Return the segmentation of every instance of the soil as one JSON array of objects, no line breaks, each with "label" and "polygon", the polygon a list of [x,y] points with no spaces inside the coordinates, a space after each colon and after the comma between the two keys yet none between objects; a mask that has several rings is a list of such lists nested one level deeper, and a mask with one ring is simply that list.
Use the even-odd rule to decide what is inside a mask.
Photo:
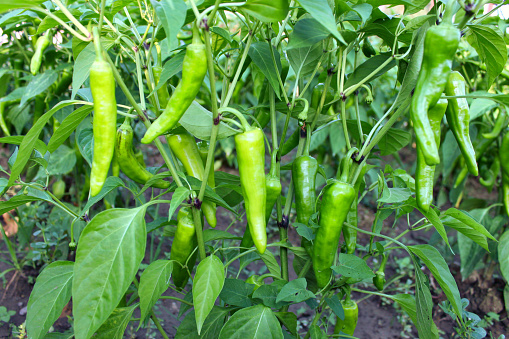
[{"label": "soil", "polygon": [[[468,298],[470,302],[467,311],[475,313],[482,318],[489,312],[496,312],[500,317],[500,321],[496,321],[486,329],[492,333],[494,338],[509,333],[509,322],[507,312],[504,308],[503,297],[504,281],[498,278],[487,279],[482,277],[480,272],[475,272],[464,282],[459,272],[459,256],[455,255],[454,262],[450,267],[456,280],[462,298]],[[355,336],[359,338],[418,338],[416,328],[403,313],[392,306],[388,301],[376,296],[372,296],[359,302],[359,320]],[[10,338],[14,327],[25,322],[27,304],[34,282],[39,270],[34,268],[27,268],[20,275],[11,271],[4,276],[3,284],[0,279],[0,305],[16,312],[10,319],[9,323],[0,323],[0,338]],[[180,304],[170,299],[162,299],[156,304],[155,311],[164,329],[170,338],[175,337],[176,329],[183,318],[178,318]],[[434,306],[433,310],[434,320],[443,338],[451,338],[455,332],[453,320],[438,307],[438,303],[446,299],[443,293],[438,294],[439,288],[428,270],[424,272],[431,278],[431,283]],[[299,314],[299,324],[301,334],[306,331],[314,316],[313,311],[304,303],[292,306],[290,310]],[[151,322],[148,327],[137,332],[138,322],[132,322],[128,327],[125,335],[134,338],[148,337],[157,338],[161,337]],[[374,216],[374,206],[365,206],[361,204],[359,208],[359,227],[370,231]],[[68,317],[73,315],[71,302],[64,310],[58,321],[53,326],[55,331],[62,332],[70,328]],[[409,232],[403,240],[404,243],[422,243],[431,236],[431,232]],[[218,208],[218,229],[225,229],[232,221],[230,214],[224,209]],[[153,247],[163,241],[160,258],[164,258],[164,253],[169,253],[171,246],[169,238],[157,237],[153,239]],[[400,233],[408,228],[406,220],[401,219],[392,229],[387,227],[389,235]],[[249,265],[241,277],[246,277],[246,273],[258,271],[262,266],[259,261]],[[290,226],[289,241],[294,244],[300,243],[298,233]],[[390,277],[397,273],[393,260],[389,260],[389,265],[385,274]],[[269,236],[272,241],[278,241],[277,227],[272,224]],[[293,256],[290,251],[289,262],[291,278],[297,278],[292,268]],[[229,229],[233,232],[242,232],[243,221]],[[359,233],[359,243],[366,244],[369,240],[369,236]],[[169,289],[164,295],[184,298],[181,294]],[[401,157],[404,163],[411,162],[411,151]],[[2,242],[1,259],[7,259],[5,246]],[[11,267],[0,261],[0,273]],[[354,293],[353,298],[358,300],[365,298],[364,294]],[[383,225],[392,225],[393,220],[389,217]],[[147,243],[147,250],[151,245],[150,234]],[[367,285],[361,289],[373,289]],[[143,262],[149,263],[148,256]],[[151,161],[159,161],[150,156]],[[138,309],[134,316],[139,317]],[[235,172],[230,169],[225,169],[229,172]],[[486,192],[481,188],[478,192]],[[407,280],[403,276],[402,281]]]}]

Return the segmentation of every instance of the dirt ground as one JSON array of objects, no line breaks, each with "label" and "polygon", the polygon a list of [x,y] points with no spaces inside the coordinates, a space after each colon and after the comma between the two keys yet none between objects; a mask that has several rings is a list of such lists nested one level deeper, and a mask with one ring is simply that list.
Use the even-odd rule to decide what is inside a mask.
[{"label": "dirt ground", "polygon": [[[501,320],[486,329],[492,332],[494,338],[509,333],[509,322],[507,312],[504,308],[503,299],[504,282],[500,279],[483,280],[480,272],[474,272],[467,280],[463,281],[459,272],[459,257],[457,254],[450,266],[460,290],[461,297],[470,299],[470,305],[467,310],[483,317],[490,311],[499,314]],[[359,320],[355,336],[359,338],[417,338],[417,331],[405,315],[377,295],[359,301]],[[26,305],[39,269],[28,268],[20,275],[9,271],[0,282],[0,305],[16,312],[10,319],[9,323],[0,323],[0,338],[11,338],[12,328],[23,323],[26,316]],[[183,318],[178,318],[180,303],[167,299],[158,302],[155,309],[164,329],[170,338],[175,337],[176,329]],[[438,284],[431,278],[433,300],[434,304],[433,312],[434,320],[440,331],[443,338],[451,338],[455,332],[453,320],[438,307],[438,303],[446,299],[444,293],[436,294]],[[304,334],[314,315],[304,302],[293,306],[290,311],[296,311],[299,317],[300,332]],[[153,325],[136,333],[138,322],[132,322],[128,327],[125,335],[131,338],[162,338]],[[374,216],[374,206],[359,205],[359,227],[370,231]],[[72,304],[70,303],[64,310],[60,318],[54,325],[54,331],[62,332],[70,328],[68,317],[72,315]],[[422,243],[431,236],[431,232],[409,232],[403,240],[404,243]],[[218,209],[218,229],[224,229],[232,221],[226,210]],[[400,220],[393,229],[387,227],[389,235],[398,234],[407,229],[406,220]],[[154,246],[163,241],[161,254],[170,252],[171,244],[169,238],[154,238]],[[294,245],[299,243],[298,233],[290,226],[289,239]],[[278,241],[278,231],[273,223],[269,235],[272,241]],[[396,273],[393,260],[389,260],[389,266],[386,273],[389,278]],[[259,262],[254,262],[247,267],[246,271],[255,272],[263,265]],[[290,252],[289,263],[291,278],[297,278],[292,268],[293,257]],[[242,232],[243,223],[231,227],[231,232]],[[2,241],[0,258],[6,260],[6,248]],[[369,236],[359,235],[359,243],[364,244],[369,241]],[[10,267],[5,263],[0,261],[0,274]],[[169,289],[164,295],[183,296]],[[354,299],[361,300],[365,295],[354,293]],[[413,160],[402,156],[403,162],[410,162]],[[390,217],[384,224],[393,225]],[[150,234],[147,244],[147,250],[150,245]],[[365,289],[373,289],[369,285]],[[139,312],[134,315],[139,318]],[[424,272],[429,275],[429,271]]]}]

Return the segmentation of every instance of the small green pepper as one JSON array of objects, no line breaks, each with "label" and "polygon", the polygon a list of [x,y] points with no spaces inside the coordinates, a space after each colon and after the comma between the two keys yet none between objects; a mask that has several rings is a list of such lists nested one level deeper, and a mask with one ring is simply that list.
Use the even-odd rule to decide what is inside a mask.
[{"label": "small green pepper", "polygon": [[180,290],[185,287],[189,279],[189,272],[191,272],[196,262],[197,252],[194,250],[197,244],[195,233],[196,233],[195,226],[193,222],[192,214],[189,208],[183,208],[179,210],[177,219],[178,223],[177,228],[170,252],[170,259],[179,262],[173,266],[172,279],[176,287]]},{"label": "small green pepper", "polygon": [[340,334],[341,332],[348,335],[353,336],[357,325],[358,317],[358,307],[354,300],[346,301],[341,301],[344,312],[345,318],[346,319],[342,320],[338,317],[336,319],[336,324],[334,328],[334,334]]}]

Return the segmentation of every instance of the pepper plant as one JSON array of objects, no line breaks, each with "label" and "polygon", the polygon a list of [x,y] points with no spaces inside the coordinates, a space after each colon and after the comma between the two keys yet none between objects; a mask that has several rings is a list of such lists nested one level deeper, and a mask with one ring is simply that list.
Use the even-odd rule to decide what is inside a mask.
[{"label": "pepper plant", "polygon": [[[484,251],[493,250],[509,209],[509,143],[505,107],[509,102],[505,90],[507,52],[504,38],[505,22],[489,16],[505,2],[485,11],[485,1],[404,1],[250,0],[238,2],[215,0],[90,1],[30,0],[1,4],[3,32],[12,36],[6,46],[14,52],[2,56],[1,142],[20,146],[14,149],[0,186],[8,198],[0,203],[1,214],[33,202],[44,201],[69,215],[72,220],[65,228],[70,252],[67,260],[54,261],[42,269],[29,299],[26,328],[29,338],[43,338],[72,297],[73,334],[77,338],[122,337],[130,322],[142,328],[152,321],[162,336],[222,338],[353,337],[362,326],[362,307],[354,299],[362,294],[383,296],[399,304],[413,322],[420,338],[439,338],[434,320],[429,275],[439,284],[460,324],[468,322],[457,285],[442,254],[434,246],[406,241],[406,233],[434,229],[449,254],[453,251],[448,235],[451,231]],[[457,182],[462,185],[469,171],[500,191],[499,201],[480,216],[455,207],[446,209],[434,190],[439,175],[448,182],[456,161],[460,166]],[[415,294],[384,292],[391,279],[383,271],[395,250],[409,256],[415,268]],[[181,324],[175,333],[164,327],[154,310],[159,299],[171,299],[179,303]],[[226,145],[233,145],[239,175],[214,170],[214,158],[226,150]],[[413,172],[389,165],[387,155],[397,155],[409,148],[418,158]],[[358,227],[359,205],[370,198],[376,202],[375,220],[369,229]],[[309,327],[301,327],[289,306],[303,303],[315,311]],[[501,273],[509,280],[507,231],[497,242]],[[168,258],[146,249],[148,234],[172,246]],[[159,153],[162,163],[148,169],[134,147]],[[396,235],[383,223],[389,216],[408,221],[408,229]],[[75,173],[72,193],[67,197],[59,175]],[[489,153],[494,165],[487,170],[477,164],[489,146],[496,149]],[[315,150],[328,142],[329,161],[317,160]],[[224,210],[240,222],[240,230],[225,226]],[[378,93],[382,81],[390,81],[396,96]],[[245,268],[264,265],[266,274],[245,276]],[[485,222],[490,212],[500,220],[495,228]],[[401,5],[399,15],[387,15],[392,5]],[[149,251],[150,261],[139,267]],[[277,225],[276,235],[266,225]]]}]

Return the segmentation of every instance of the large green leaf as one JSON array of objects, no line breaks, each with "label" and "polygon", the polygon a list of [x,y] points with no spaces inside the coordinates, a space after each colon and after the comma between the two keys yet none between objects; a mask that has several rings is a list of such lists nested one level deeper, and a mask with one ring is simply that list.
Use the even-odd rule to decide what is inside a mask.
[{"label": "large green leaf", "polygon": [[137,308],[139,304],[137,303],[133,305],[128,307],[117,308],[113,311],[109,317],[102,325],[97,332],[97,334],[93,339],[123,339],[125,330],[131,319],[133,312]]},{"label": "large green leaf", "polygon": [[169,260],[157,260],[148,266],[140,277],[140,283],[138,292],[140,299],[141,318],[140,325],[141,326],[144,320],[160,297],[168,288],[170,283],[170,279],[173,269],[173,262]]},{"label": "large green leaf", "polygon": [[201,334],[198,334],[194,310],[188,313],[184,319],[179,326],[176,334],[175,339],[186,339],[191,338],[210,339],[214,339],[218,338],[220,331],[223,326],[225,318],[229,311],[228,309],[216,306],[214,306],[209,314],[206,319],[201,330]]},{"label": "large green leaf", "polygon": [[500,240],[498,246],[498,255],[500,267],[501,272],[505,279],[505,280],[509,282],[509,230],[507,230],[500,238]]},{"label": "large green leaf", "polygon": [[72,283],[74,263],[67,261],[56,261],[47,266],[40,274],[37,278],[36,282],[30,296],[27,307],[27,314],[26,325],[28,337],[36,339],[44,337],[53,324],[61,314],[63,309],[67,304],[71,297]]},{"label": "large green leaf", "polygon": [[90,338],[115,309],[133,280],[145,253],[146,239],[145,217],[146,206],[131,209],[112,209],[104,211],[95,216],[82,232],[80,237],[76,254],[76,260],[73,283],[73,312],[75,319],[74,326],[77,339],[84,338]]},{"label": "large green leaf", "polygon": [[219,338],[222,339],[265,339],[269,338],[274,339],[283,339],[283,334],[282,329],[276,317],[270,308],[262,305],[258,305],[242,309],[234,314],[227,322],[222,329]]},{"label": "large green leaf", "polygon": [[419,257],[423,261],[439,284],[446,295],[458,317],[462,317],[461,297],[457,286],[453,276],[452,275],[447,264],[437,249],[427,244],[410,246],[409,247],[410,251]]},{"label": "large green leaf", "polygon": [[196,269],[196,273],[193,282],[193,304],[195,308],[196,322],[198,334],[200,334],[203,325],[223,287],[225,279],[225,275],[224,266],[220,259],[215,255],[211,255],[200,262]]},{"label": "large green leaf", "polygon": [[173,0],[159,1],[151,0],[151,3],[154,9],[161,24],[165,31],[170,49],[178,48],[178,42],[177,35],[181,28],[185,23],[187,8],[186,3],[182,0]]},{"label": "large green leaf", "polygon": [[335,19],[330,6],[327,0],[298,0],[299,4],[314,18],[320,22],[329,32],[333,34],[335,38],[341,42],[346,43],[337,28]]},{"label": "large green leaf", "polygon": [[312,18],[305,18],[298,21],[294,27],[289,39],[288,49],[309,47],[327,38],[331,33],[321,25],[319,21]]}]

